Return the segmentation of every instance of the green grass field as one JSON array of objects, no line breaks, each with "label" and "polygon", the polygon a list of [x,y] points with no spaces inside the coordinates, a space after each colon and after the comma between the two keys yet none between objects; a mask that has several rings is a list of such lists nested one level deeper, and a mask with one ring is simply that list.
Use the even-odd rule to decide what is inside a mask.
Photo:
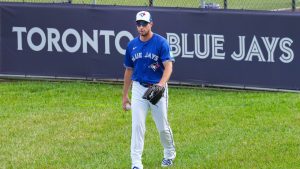
[{"label": "green grass field", "polygon": [[[121,101],[122,85],[116,85],[82,82],[65,82],[14,81],[0,83],[0,168],[29,169],[75,169],[110,168],[123,169],[130,168],[130,151],[131,117],[130,112],[124,112],[121,108]],[[189,89],[170,87],[169,119],[174,135],[177,151],[177,157],[173,169],[251,169],[255,168],[264,169],[287,169],[300,168],[300,93],[242,91],[207,89]],[[150,114],[147,119],[147,128],[143,161],[146,169],[160,168],[160,164],[162,157],[162,149],[155,126]]]},{"label": "green grass field", "polygon": [[[287,8],[291,9],[292,0],[263,0],[265,1],[259,0],[227,0],[228,8],[229,9],[241,9],[264,10],[271,10]],[[171,7],[182,7],[199,8],[200,4],[200,0],[172,0],[172,3],[168,0],[153,0],[153,2],[154,6]],[[109,0],[96,0],[97,5],[98,4],[111,5],[119,5],[142,6],[148,6],[149,4],[149,0],[113,0],[115,1]],[[19,2],[60,2],[63,0],[0,0],[0,1]],[[72,3],[77,4],[90,4],[94,3],[94,0],[72,0]],[[205,0],[206,3],[215,3],[219,4],[223,9],[224,5],[224,0]],[[300,0],[296,0],[296,6],[300,7]]]}]

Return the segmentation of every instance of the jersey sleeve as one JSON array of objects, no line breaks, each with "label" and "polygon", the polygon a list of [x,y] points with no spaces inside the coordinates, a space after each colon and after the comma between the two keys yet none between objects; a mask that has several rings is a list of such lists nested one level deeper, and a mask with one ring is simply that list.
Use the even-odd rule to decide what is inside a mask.
[{"label": "jersey sleeve", "polygon": [[162,62],[169,61],[175,62],[175,60],[173,56],[171,50],[170,52],[170,48],[167,41],[165,39],[162,43],[161,48],[161,58]]},{"label": "jersey sleeve", "polygon": [[124,67],[127,68],[133,68],[134,67],[133,62],[131,58],[131,54],[130,56],[131,50],[133,48],[130,48],[130,44],[129,44],[126,49],[124,60]]}]

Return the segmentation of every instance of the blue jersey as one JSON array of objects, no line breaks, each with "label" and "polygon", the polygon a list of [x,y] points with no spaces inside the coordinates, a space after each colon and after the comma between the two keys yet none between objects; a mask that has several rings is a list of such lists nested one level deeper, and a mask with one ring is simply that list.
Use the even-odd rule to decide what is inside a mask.
[{"label": "blue jersey", "polygon": [[163,63],[166,61],[175,61],[170,52],[170,48],[166,39],[159,35],[154,33],[151,39],[145,42],[142,41],[137,37],[131,41],[129,43],[127,47],[124,62],[124,66],[128,68],[133,68],[132,80],[137,81],[142,83],[146,83],[155,84],[159,82],[162,77],[164,69]]}]

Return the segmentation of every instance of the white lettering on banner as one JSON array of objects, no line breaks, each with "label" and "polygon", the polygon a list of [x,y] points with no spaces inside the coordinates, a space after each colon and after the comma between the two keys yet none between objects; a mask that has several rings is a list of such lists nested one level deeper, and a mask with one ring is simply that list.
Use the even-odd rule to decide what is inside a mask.
[{"label": "white lettering on banner", "polygon": [[225,59],[225,52],[221,53],[218,52],[221,50],[223,50],[224,40],[224,36],[222,35],[212,35],[212,59]]},{"label": "white lettering on banner", "polygon": [[246,41],[246,37],[244,36],[239,36],[239,52],[238,54],[235,50],[231,55],[231,56],[234,60],[239,61],[243,60],[248,61],[253,61],[253,57],[257,57],[258,62],[275,62],[275,58],[274,54],[278,43],[279,41],[279,48],[284,54],[280,54],[279,60],[283,62],[284,63],[289,63],[293,61],[294,57],[294,53],[291,47],[293,40],[289,38],[285,37],[281,39],[278,37],[260,37],[263,42],[264,46],[263,46],[265,50],[266,50],[268,55],[266,60],[264,55],[263,54],[262,49],[256,36],[253,36],[249,49],[246,55],[246,47],[245,45]]},{"label": "white lettering on banner", "polygon": [[245,59],[245,61],[252,61],[252,59],[255,55],[256,56],[258,57],[258,61],[261,62],[265,62],[265,61],[262,51],[258,42],[256,38],[256,36],[254,36],[252,40],[252,42],[250,46],[250,48],[247,55]]},{"label": "white lettering on banner", "polygon": [[83,30],[82,33],[83,37],[82,42],[83,40],[83,53],[88,53],[87,47],[88,45],[86,44],[88,44],[93,48],[96,53],[98,53],[98,32],[97,30],[93,30],[93,38],[90,38],[88,34]]},{"label": "white lettering on banner", "polygon": [[172,51],[173,55],[173,57],[176,57],[180,55],[181,51],[180,42],[180,38],[177,34],[173,33],[165,33],[167,34],[167,38],[170,46],[170,50]]},{"label": "white lettering on banner", "polygon": [[[45,47],[46,41],[46,36],[42,29],[38,28],[39,27],[35,27],[31,29],[30,29],[27,36],[27,41],[30,48],[35,51],[40,51]],[[35,34],[37,34],[41,37],[41,41],[39,45],[35,45],[32,41],[33,38],[31,37]]]},{"label": "white lettering on banner", "polygon": [[[68,52],[73,53],[78,51],[81,45],[81,38],[78,32],[74,29],[68,29],[63,33],[62,38],[62,44],[63,46]],[[75,41],[75,45],[73,47],[68,45],[67,40],[68,36],[69,36],[72,35],[74,36],[76,40]]]},{"label": "white lettering on banner", "polygon": [[[184,58],[193,58],[195,54],[199,59],[206,59],[210,54],[210,47],[211,45],[212,53],[212,59],[225,59],[225,52],[221,52],[225,49],[223,47],[224,45],[224,35],[217,35],[203,34],[204,43],[201,43],[200,38],[201,34],[194,34],[194,50],[188,51],[188,42],[187,44],[188,34],[186,33],[182,33],[181,36],[181,41],[178,35],[174,33],[167,33],[167,39],[169,43],[174,56],[179,56],[181,51],[182,51],[182,53],[181,57]],[[201,48],[203,48],[203,52],[201,52]],[[182,42],[182,45],[180,45],[180,42]]]},{"label": "white lettering on banner", "polygon": [[100,36],[103,35],[104,35],[105,41],[105,54],[111,54],[110,51],[110,38],[108,37],[112,36],[116,36],[115,35],[114,31],[106,30],[101,30],[99,34]]},{"label": "white lettering on banner", "polygon": [[122,54],[125,54],[126,50],[121,47],[120,42],[120,41],[122,37],[126,37],[130,40],[134,39],[133,38],[133,36],[127,31],[122,31],[118,33],[115,40],[115,46],[118,52]]},{"label": "white lettering on banner", "polygon": [[[67,29],[61,34],[59,30],[55,28],[47,28],[45,33],[41,28],[35,27],[28,29],[25,27],[18,27],[14,26],[12,29],[12,32],[16,32],[17,36],[17,50],[21,51],[24,50],[23,37],[26,37],[26,41],[29,48],[34,51],[40,51],[47,48],[47,51],[52,52],[55,50],[59,52],[65,51],[71,53],[79,52],[81,48],[83,53],[88,53],[88,47],[90,47],[97,53],[99,53],[99,36],[104,36],[104,50],[105,54],[111,54],[110,39],[111,36],[115,37],[115,46],[117,50],[120,54],[124,55],[126,49],[122,48],[120,42],[122,38],[127,38],[129,42],[134,38],[130,32],[126,31],[121,31],[117,34],[112,30],[92,30],[92,36],[88,35],[88,33],[83,29],[81,34],[76,30],[72,28]],[[37,36],[36,35],[40,37],[41,41],[37,44],[33,44],[33,36]],[[72,37],[73,37],[72,44],[67,40]],[[47,42],[47,47],[45,46]]]},{"label": "white lettering on banner", "polygon": [[234,60],[239,61],[243,60],[245,55],[245,36],[239,36],[239,49],[240,53],[238,54],[234,51],[231,55],[231,56]]},{"label": "white lettering on banner", "polygon": [[[281,54],[283,55],[280,56],[280,60],[284,63],[290,63],[294,58],[294,53],[292,49],[288,47],[290,47],[292,45],[293,41],[292,39],[288,38],[284,38],[280,41],[280,45],[279,45],[281,50],[286,54],[288,55]],[[289,46],[286,46],[287,45]]]},{"label": "white lettering on banner", "polygon": [[210,53],[210,38],[209,40],[210,35],[204,35],[204,43],[203,52],[201,51],[200,46],[201,46],[200,43],[200,34],[194,34],[195,55],[199,58],[202,59],[204,59],[208,57]]},{"label": "white lettering on banner", "polygon": [[[167,32],[166,36],[170,46],[170,53],[172,53],[174,57],[180,57],[186,59],[205,59],[220,60],[231,59],[235,61],[259,62],[264,63],[272,63],[276,62],[289,63],[293,61],[295,56],[293,49],[293,45],[294,41],[288,37],[270,37],[262,36],[260,37],[256,35],[250,37],[246,36],[237,36],[238,43],[237,50],[229,51],[224,48],[224,43],[235,43],[232,41],[225,41],[225,35],[219,34],[200,34],[178,33]],[[18,51],[29,50],[37,52],[44,50],[50,52],[66,52],[71,53],[80,52],[86,54],[92,51],[98,54],[101,50],[105,55],[110,55],[112,51],[117,51],[119,54],[124,55],[126,50],[126,46],[122,46],[121,40],[125,38],[128,42],[134,38],[130,32],[124,30],[117,32],[113,30],[98,30],[94,29],[89,31],[83,30],[78,31],[78,30],[71,28],[62,31],[55,28],[48,28],[44,29],[37,27],[32,27],[32,28],[12,26],[12,32],[16,34],[17,40],[16,47]],[[157,59],[157,56],[147,55],[148,58]],[[137,55],[134,59],[137,59],[141,56]],[[230,54],[226,53],[233,52]]]},{"label": "white lettering on banner", "polygon": [[13,27],[12,32],[17,32],[17,50],[23,50],[22,41],[22,33],[26,33],[27,31],[28,30],[24,27]]},{"label": "white lettering on banner", "polygon": [[187,36],[189,34],[185,33],[183,33],[181,34],[182,38],[182,57],[185,58],[193,58],[194,54],[194,51],[188,51]]},{"label": "white lettering on banner", "polygon": [[279,38],[272,37],[272,40],[270,44],[269,39],[269,37],[262,37],[262,39],[267,50],[268,54],[268,60],[266,61],[271,62],[275,62],[274,59],[274,52],[276,48],[276,46],[278,42]]},{"label": "white lettering on banner", "polygon": [[56,50],[56,51],[61,52],[62,52],[62,50],[58,43],[60,39],[60,34],[58,30],[54,28],[47,28],[48,34],[47,36],[48,40],[48,51],[51,51],[52,53],[53,49],[52,47],[54,44],[54,46]]}]

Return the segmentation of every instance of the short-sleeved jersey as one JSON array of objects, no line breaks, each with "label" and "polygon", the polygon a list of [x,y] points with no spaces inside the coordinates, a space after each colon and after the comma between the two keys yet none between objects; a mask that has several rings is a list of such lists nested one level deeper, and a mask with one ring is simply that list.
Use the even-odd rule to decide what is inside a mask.
[{"label": "short-sleeved jersey", "polygon": [[166,39],[159,35],[154,33],[150,40],[145,42],[141,41],[139,37],[137,37],[131,41],[129,43],[127,47],[124,62],[124,67],[133,69],[132,80],[140,82],[145,83],[155,84],[159,82],[162,77],[164,69],[163,62],[170,61],[174,62],[174,59],[170,51],[170,48]]}]

